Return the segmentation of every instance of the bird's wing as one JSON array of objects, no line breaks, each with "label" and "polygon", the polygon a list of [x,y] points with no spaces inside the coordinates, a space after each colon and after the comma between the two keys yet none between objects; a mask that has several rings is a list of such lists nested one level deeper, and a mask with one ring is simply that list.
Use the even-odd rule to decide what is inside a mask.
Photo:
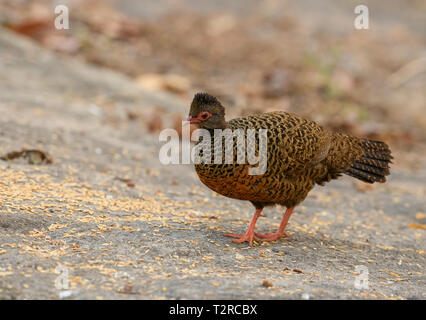
[{"label": "bird's wing", "polygon": [[266,175],[274,175],[280,172],[286,175],[299,174],[308,168],[316,165],[327,157],[330,147],[332,139],[332,134],[314,122],[303,118],[297,115],[285,112],[270,112],[257,115],[233,119],[229,122],[230,128],[235,129],[239,128],[246,129],[267,129],[268,153],[268,170]]},{"label": "bird's wing", "polygon": [[302,171],[315,166],[327,157],[330,147],[332,139],[332,134],[314,122],[298,117],[298,123],[290,128],[284,123],[278,127],[279,133],[274,132],[277,138],[278,136],[278,157],[281,170],[286,172],[286,174],[297,174],[302,172]]}]

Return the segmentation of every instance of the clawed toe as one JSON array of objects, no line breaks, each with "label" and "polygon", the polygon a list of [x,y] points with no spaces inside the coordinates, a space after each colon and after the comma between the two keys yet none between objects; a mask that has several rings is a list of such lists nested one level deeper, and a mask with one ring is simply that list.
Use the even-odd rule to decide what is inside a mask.
[{"label": "clawed toe", "polygon": [[233,242],[238,243],[249,242],[250,246],[254,245],[253,244],[253,240],[260,242],[260,239],[254,234],[256,233],[248,233],[241,235],[228,233],[224,236],[235,238],[235,239],[232,240]]},{"label": "clawed toe", "polygon": [[254,232],[252,233],[247,233],[242,235],[240,234],[235,234],[229,233],[225,234],[225,236],[235,238],[235,239],[231,240],[236,243],[240,243],[247,242],[252,246],[253,244],[253,240],[257,241],[258,242],[264,241],[268,242],[275,241],[282,238],[287,238],[291,236],[286,232],[282,233],[271,233],[261,234]]},{"label": "clawed toe", "polygon": [[249,242],[250,246],[254,245],[253,244],[253,240],[258,242],[265,241],[274,241],[284,237],[285,239],[291,236],[284,231],[290,217],[294,208],[289,208],[291,209],[287,209],[280,224],[278,231],[274,233],[261,234],[254,232],[256,222],[259,216],[261,215],[262,209],[257,209],[253,217],[249,227],[246,233],[242,235],[235,234],[229,233],[225,234],[225,236],[235,238],[231,241],[238,243]]},{"label": "clawed toe", "polygon": [[291,236],[288,233],[284,232],[282,233],[269,233],[263,234],[255,233],[256,236],[262,239],[262,241],[275,241],[282,238],[287,238]]}]

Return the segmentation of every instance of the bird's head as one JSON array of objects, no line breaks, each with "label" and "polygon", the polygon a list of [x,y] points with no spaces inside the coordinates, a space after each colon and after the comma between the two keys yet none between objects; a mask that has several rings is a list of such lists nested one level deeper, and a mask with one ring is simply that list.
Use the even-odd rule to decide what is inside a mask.
[{"label": "bird's head", "polygon": [[192,124],[197,124],[200,128],[211,129],[223,129],[226,127],[225,114],[225,110],[221,103],[213,96],[206,93],[197,93],[194,97],[190,107],[190,111],[187,120]]}]

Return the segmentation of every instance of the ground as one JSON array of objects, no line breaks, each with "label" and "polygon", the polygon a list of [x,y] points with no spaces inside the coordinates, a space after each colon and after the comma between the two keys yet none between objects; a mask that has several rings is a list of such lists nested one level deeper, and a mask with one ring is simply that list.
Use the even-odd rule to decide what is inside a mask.
[{"label": "ground", "polygon": [[[244,233],[254,211],[250,204],[216,195],[200,183],[191,165],[164,166],[159,162],[158,152],[161,145],[156,134],[149,133],[143,123],[144,114],[160,105],[168,112],[186,115],[188,106],[166,93],[149,91],[140,87],[131,79],[118,73],[88,65],[78,59],[62,57],[39,47],[36,43],[0,28],[0,155],[23,149],[35,149],[50,154],[53,163],[43,163],[36,157],[32,165],[25,159],[0,160],[0,299],[301,299],[426,299],[424,240],[426,166],[422,158],[412,154],[407,166],[400,165],[403,153],[396,151],[388,183],[368,186],[346,177],[314,189],[304,203],[297,207],[288,227],[291,238],[271,243],[260,243],[251,248],[246,244],[233,244],[224,232]],[[276,229],[284,209],[278,207],[266,209],[256,228],[260,233]],[[368,288],[359,289],[354,285],[361,270],[368,271]]]}]

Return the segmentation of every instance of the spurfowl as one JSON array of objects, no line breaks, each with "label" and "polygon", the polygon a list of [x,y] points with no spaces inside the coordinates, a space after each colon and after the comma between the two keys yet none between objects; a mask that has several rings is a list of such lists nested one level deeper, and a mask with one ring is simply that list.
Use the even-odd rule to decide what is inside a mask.
[{"label": "spurfowl", "polygon": [[[191,104],[188,120],[191,124],[197,124],[199,128],[208,130],[211,138],[202,138],[197,144],[211,145],[212,155],[219,150],[214,148],[214,133],[221,131],[216,129],[229,129],[233,132],[239,129],[246,133],[251,129],[267,129],[267,167],[263,174],[249,174],[248,169],[255,165],[236,163],[238,140],[234,137],[233,163],[214,164],[216,162],[195,164],[196,171],[201,181],[209,188],[220,194],[231,198],[250,201],[255,206],[255,212],[247,232],[241,235],[229,234],[224,235],[235,238],[234,242],[249,242],[251,246],[254,240],[272,241],[288,236],[285,229],[295,206],[303,201],[315,184],[323,185],[333,179],[337,178],[343,173],[368,183],[385,182],[389,172],[389,164],[392,158],[390,148],[383,142],[333,132],[323,128],[315,122],[303,118],[297,115],[285,112],[273,112],[243,117],[225,121],[225,110],[219,100],[207,93],[197,93]],[[255,225],[264,207],[278,204],[287,208],[277,232],[261,234],[254,232]],[[260,143],[256,138],[256,151]],[[201,148],[201,152],[209,152]],[[255,137],[259,138],[259,132]],[[247,150],[251,147],[247,144]]]}]

